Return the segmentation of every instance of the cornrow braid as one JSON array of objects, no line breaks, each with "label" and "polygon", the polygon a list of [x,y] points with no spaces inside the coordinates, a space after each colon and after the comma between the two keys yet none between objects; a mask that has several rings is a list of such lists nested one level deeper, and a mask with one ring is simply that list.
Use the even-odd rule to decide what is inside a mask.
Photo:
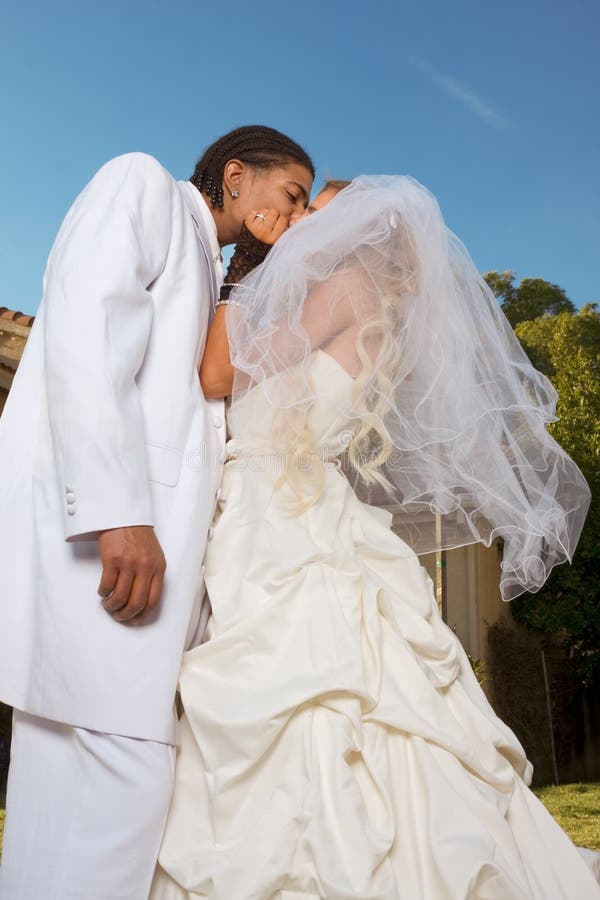
[{"label": "cornrow braid", "polygon": [[207,194],[210,199],[212,207],[222,208],[224,204],[223,181],[225,164],[232,159],[238,159],[255,168],[271,168],[291,161],[296,162],[308,169],[313,177],[315,173],[314,166],[311,159],[301,146],[284,134],[266,126],[255,125],[240,127],[226,134],[209,146],[198,162],[190,180],[201,193]]}]

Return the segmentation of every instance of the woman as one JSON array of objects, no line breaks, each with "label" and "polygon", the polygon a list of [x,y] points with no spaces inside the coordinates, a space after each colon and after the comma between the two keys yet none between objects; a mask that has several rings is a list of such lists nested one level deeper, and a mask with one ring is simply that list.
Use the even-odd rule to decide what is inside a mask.
[{"label": "woman", "polygon": [[[235,288],[216,314],[200,373],[206,395],[230,395],[228,461],[205,563],[205,579],[212,607],[208,641],[185,654],[179,683],[184,711],[176,783],[151,900],[300,898],[547,900],[600,897],[600,889],[572,843],[528,788],[533,770],[513,732],[493,714],[458,640],[439,615],[432,583],[414,552],[504,537],[501,588],[505,600],[541,586],[552,566],[573,555],[590,494],[580,471],[545,431],[557,397],[548,381],[533,369],[461,243],[445,228],[436,201],[410,178],[362,177],[279,240],[264,263]],[[268,244],[285,226],[274,212],[261,211],[247,225]],[[395,506],[401,540],[384,505]]]}]

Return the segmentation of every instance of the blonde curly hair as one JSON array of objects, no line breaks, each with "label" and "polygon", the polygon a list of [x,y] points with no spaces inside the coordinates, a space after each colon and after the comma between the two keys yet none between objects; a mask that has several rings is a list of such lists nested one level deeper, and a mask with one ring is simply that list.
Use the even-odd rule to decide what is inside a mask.
[{"label": "blonde curly hair", "polygon": [[[367,320],[358,329],[354,346],[360,365],[352,390],[352,407],[358,424],[348,442],[345,454],[348,469],[367,485],[378,485],[385,489],[392,487],[382,470],[394,448],[385,424],[385,417],[393,408],[393,386],[398,383],[399,371],[404,362],[398,335],[405,317],[407,303],[413,301],[418,289],[418,277],[415,248],[412,235],[406,228],[396,228],[399,264],[396,271],[390,274],[389,265],[383,273],[378,271],[379,254],[376,248],[363,248],[348,261],[346,271],[352,273],[354,268],[369,279],[364,291],[375,298],[375,315],[367,315]],[[287,504],[291,513],[299,514],[317,503],[323,492],[325,473],[324,459],[318,450],[308,421],[312,400],[279,410],[276,420],[276,444],[284,455],[285,465],[276,482],[276,489],[286,484],[293,494]],[[306,375],[291,371],[287,374],[286,390],[297,391],[299,397],[306,396]],[[309,373],[309,385],[313,397],[318,397],[318,389]],[[357,323],[365,316],[365,307],[358,304]]]}]

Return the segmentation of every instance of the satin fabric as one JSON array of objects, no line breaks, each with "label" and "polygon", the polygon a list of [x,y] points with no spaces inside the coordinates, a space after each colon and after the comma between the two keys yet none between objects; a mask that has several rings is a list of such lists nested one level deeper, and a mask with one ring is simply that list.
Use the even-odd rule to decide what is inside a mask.
[{"label": "satin fabric", "polygon": [[[205,579],[212,607],[208,641],[184,654],[179,686],[184,708],[173,796],[150,900],[209,897],[213,900],[297,900],[301,897],[343,900],[585,900],[600,897],[600,889],[573,844],[529,789],[533,769],[515,735],[493,712],[456,637],[440,618],[431,580],[412,550],[391,531],[391,514],[360,502],[328,453],[335,453],[336,436],[331,429],[332,416],[352,386],[352,379],[330,355],[317,350],[311,374],[323,387],[320,402],[312,408],[310,426],[320,438],[326,476],[320,501],[297,517],[287,512],[288,486],[273,491],[274,466],[268,452],[269,422],[258,389],[246,401],[255,404],[255,431],[247,443],[238,435],[229,440],[222,491],[205,560]],[[261,422],[264,428],[264,448],[259,447]]]}]

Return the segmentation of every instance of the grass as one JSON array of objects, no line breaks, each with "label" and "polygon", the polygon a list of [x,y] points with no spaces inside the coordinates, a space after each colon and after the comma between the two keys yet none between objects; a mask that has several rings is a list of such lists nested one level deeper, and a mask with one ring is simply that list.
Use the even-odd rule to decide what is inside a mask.
[{"label": "grass", "polygon": [[600,852],[600,783],[573,783],[568,785],[548,786],[534,790],[536,794],[563,829],[576,844],[595,850]]},{"label": "grass", "polygon": [[[600,852],[600,783],[574,783],[560,786],[548,786],[536,789],[535,793],[575,844]],[[3,809],[0,809],[0,853],[5,813]]]}]

